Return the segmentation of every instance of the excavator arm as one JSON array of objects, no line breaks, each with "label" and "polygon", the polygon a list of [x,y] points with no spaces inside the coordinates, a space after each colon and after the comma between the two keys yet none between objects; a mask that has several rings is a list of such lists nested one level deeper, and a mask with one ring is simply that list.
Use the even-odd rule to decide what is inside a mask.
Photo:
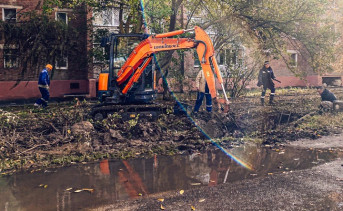
[{"label": "excavator arm", "polygon": [[[126,94],[130,89],[139,79],[144,70],[150,62],[154,53],[164,51],[195,48],[197,52],[204,75],[208,85],[210,93],[212,98],[216,98],[215,77],[216,76],[223,89],[226,102],[228,103],[228,101],[223,84],[223,80],[215,57],[214,47],[210,38],[204,30],[199,27],[195,26],[194,29],[186,30],[179,30],[162,34],[151,35],[140,43],[132,52],[117,74],[116,81],[118,85],[126,84],[122,90],[121,89],[122,94]],[[194,31],[195,33],[195,39],[185,38],[170,38],[170,37],[182,34],[188,31]]]}]

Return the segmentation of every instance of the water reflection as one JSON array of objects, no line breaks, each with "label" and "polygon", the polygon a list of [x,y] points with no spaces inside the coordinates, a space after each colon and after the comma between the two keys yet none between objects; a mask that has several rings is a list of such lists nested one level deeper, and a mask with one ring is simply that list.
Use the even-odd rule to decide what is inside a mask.
[{"label": "water reflection", "polygon": [[[316,164],[336,158],[336,154],[328,151],[302,150],[291,148],[283,148],[275,150],[253,146],[246,146],[232,149],[228,151],[253,166],[253,171],[247,170],[232,160],[219,150],[199,154],[172,156],[157,156],[147,159],[136,159],[124,161],[111,161],[105,160],[99,163],[67,167],[56,169],[46,172],[36,172],[29,174],[21,174],[0,178],[0,210],[75,210],[85,208],[95,208],[99,206],[114,203],[119,200],[142,197],[150,194],[174,190],[187,189],[200,185],[205,186],[211,186],[266,175],[277,172],[308,168]],[[84,191],[77,193],[73,192],[84,188],[94,189],[94,192]]]}]

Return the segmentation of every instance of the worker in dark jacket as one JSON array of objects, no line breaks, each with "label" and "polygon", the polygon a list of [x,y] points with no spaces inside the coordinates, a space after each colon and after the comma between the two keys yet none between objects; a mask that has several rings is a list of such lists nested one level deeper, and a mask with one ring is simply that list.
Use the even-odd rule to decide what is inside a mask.
[{"label": "worker in dark jacket", "polygon": [[271,92],[269,100],[269,104],[272,105],[275,94],[275,84],[274,86],[273,80],[276,80],[276,76],[275,78],[272,68],[270,66],[269,61],[265,61],[264,64],[263,68],[260,71],[258,77],[258,82],[257,86],[263,86],[261,96],[261,105],[264,106],[264,101],[267,88],[271,90]]},{"label": "worker in dark jacket", "polygon": [[46,107],[50,96],[49,91],[50,82],[49,73],[47,73],[53,69],[51,68],[53,68],[51,64],[47,64],[46,66],[41,72],[39,76],[38,85],[38,87],[42,96],[40,99],[38,99],[34,105],[34,106],[41,107],[41,105],[44,109]]},{"label": "worker in dark jacket", "polygon": [[335,102],[333,101],[337,100],[336,96],[331,92],[327,89],[323,87],[319,87],[317,90],[321,97],[322,101],[326,101]]},{"label": "worker in dark jacket", "polygon": [[329,112],[333,110],[333,104],[337,99],[335,95],[327,89],[325,88],[326,86],[327,85],[323,84],[323,87],[319,87],[317,90],[321,97],[322,102],[321,102],[319,107],[320,111],[320,113],[323,112]]}]

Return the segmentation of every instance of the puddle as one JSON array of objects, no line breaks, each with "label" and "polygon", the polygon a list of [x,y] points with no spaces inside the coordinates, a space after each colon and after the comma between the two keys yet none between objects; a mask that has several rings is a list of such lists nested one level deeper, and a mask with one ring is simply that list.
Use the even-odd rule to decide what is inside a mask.
[{"label": "puddle", "polygon": [[[109,161],[105,160],[99,163],[73,166],[30,173],[12,175],[0,178],[0,210],[66,210],[89,209],[111,204],[119,200],[125,200],[143,197],[156,193],[175,190],[188,189],[201,186],[212,186],[261,176],[265,176],[281,172],[308,168],[334,159],[339,155],[335,152],[324,150],[315,150],[297,149],[288,147],[276,149],[263,148],[254,146],[245,146],[228,150],[232,154],[251,166],[254,170],[249,170],[241,166],[219,150],[215,150],[200,154],[169,156],[157,156],[147,159],[135,159],[124,161]],[[83,189],[83,191],[76,193],[75,191]]]}]

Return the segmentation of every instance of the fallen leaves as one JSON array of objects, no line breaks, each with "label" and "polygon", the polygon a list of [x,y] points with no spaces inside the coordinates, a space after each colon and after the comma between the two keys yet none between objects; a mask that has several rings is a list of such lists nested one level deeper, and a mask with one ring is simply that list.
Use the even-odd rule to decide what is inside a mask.
[{"label": "fallen leaves", "polygon": [[199,201],[200,203],[205,201],[205,199],[200,199]]},{"label": "fallen leaves", "polygon": [[163,202],[165,200],[162,198],[156,200],[159,200],[157,201]]},{"label": "fallen leaves", "polygon": [[[85,191],[90,192],[88,193],[93,193],[94,191],[94,189],[88,188],[83,188],[81,189],[75,190],[74,193],[79,193]],[[72,188],[68,188],[66,189],[67,191],[72,190]]]},{"label": "fallen leaves", "polygon": [[39,187],[46,188],[49,186],[45,184],[40,184]]},{"label": "fallen leaves", "polygon": [[184,192],[184,191],[185,190],[180,190],[179,194],[180,193],[182,196]]},{"label": "fallen leaves", "polygon": [[87,188],[83,188],[82,190],[87,191],[91,193],[95,192],[94,191],[94,189]]},{"label": "fallen leaves", "polygon": [[163,207],[162,203],[160,207],[161,210],[165,210],[165,207]]}]

